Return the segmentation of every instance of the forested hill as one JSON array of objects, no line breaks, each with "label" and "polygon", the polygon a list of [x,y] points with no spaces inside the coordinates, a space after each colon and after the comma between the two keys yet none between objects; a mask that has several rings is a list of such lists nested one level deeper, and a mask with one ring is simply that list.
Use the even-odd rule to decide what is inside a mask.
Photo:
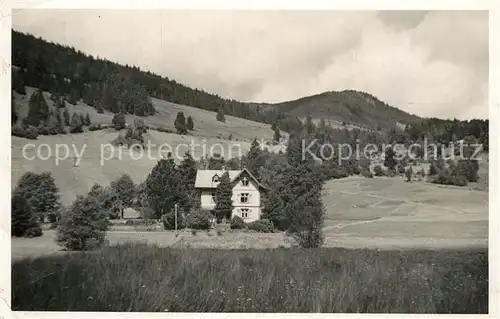
[{"label": "forested hill", "polygon": [[367,93],[355,91],[328,92],[292,101],[274,104],[248,103],[228,99],[197,89],[193,89],[174,80],[147,71],[143,71],[134,66],[122,65],[88,55],[73,48],[49,42],[30,35],[12,30],[13,65],[19,67],[21,71],[13,75],[13,87],[25,85],[39,88],[64,97],[71,101],[83,99],[85,103],[99,109],[103,109],[113,112],[131,113],[143,116],[153,115],[155,111],[147,96],[151,96],[159,99],[212,111],[222,110],[226,114],[270,124],[277,122],[283,130],[292,130],[298,119],[307,116],[352,124],[374,129],[385,129],[394,128],[398,122],[406,124],[419,122],[420,118],[388,105]]}]

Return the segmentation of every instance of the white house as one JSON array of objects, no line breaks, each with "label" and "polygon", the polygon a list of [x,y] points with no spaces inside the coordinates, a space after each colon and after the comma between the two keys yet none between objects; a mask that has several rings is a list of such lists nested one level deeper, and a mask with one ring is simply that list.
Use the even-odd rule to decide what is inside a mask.
[{"label": "white house", "polygon": [[[231,217],[238,216],[242,218],[247,222],[254,221],[260,219],[261,213],[261,196],[263,191],[268,189],[258,181],[246,168],[242,170],[227,170],[232,184],[232,198],[234,209]],[[195,183],[195,187],[201,195],[201,208],[211,211],[215,209],[215,196],[216,190],[222,176],[226,170],[198,170]]]}]

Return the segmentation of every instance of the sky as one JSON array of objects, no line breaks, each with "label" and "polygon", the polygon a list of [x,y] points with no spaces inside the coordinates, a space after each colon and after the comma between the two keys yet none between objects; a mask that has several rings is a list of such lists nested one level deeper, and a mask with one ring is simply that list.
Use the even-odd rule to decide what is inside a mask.
[{"label": "sky", "polygon": [[24,9],[13,11],[12,27],[16,30],[33,34],[54,42],[72,46],[84,52],[123,64],[134,65],[193,87],[241,101],[280,102],[329,91],[352,89],[370,93],[391,105],[420,116],[464,119],[488,117],[488,11],[252,11],[208,10],[86,10]]}]

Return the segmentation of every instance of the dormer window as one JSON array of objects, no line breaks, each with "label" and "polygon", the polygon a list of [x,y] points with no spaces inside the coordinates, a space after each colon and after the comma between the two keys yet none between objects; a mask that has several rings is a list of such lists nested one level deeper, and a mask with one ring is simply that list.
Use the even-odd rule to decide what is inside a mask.
[{"label": "dormer window", "polygon": [[242,180],[242,184],[243,186],[247,186],[249,185],[249,181],[247,177],[243,177]]},{"label": "dormer window", "polygon": [[212,179],[212,182],[215,183],[219,183],[220,181],[220,179],[218,175],[214,175]]}]

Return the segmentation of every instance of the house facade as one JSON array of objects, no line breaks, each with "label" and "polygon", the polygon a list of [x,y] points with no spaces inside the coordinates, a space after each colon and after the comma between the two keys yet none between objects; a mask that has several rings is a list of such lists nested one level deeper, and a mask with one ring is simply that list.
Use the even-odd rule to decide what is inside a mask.
[{"label": "house facade", "polygon": [[247,169],[239,170],[224,170],[198,170],[196,178],[195,187],[201,195],[201,208],[212,211],[215,209],[215,194],[221,178],[224,173],[228,172],[232,185],[232,200],[234,208],[231,217],[238,216],[242,218],[245,222],[250,222],[261,219],[261,196],[263,191],[267,190]]}]

